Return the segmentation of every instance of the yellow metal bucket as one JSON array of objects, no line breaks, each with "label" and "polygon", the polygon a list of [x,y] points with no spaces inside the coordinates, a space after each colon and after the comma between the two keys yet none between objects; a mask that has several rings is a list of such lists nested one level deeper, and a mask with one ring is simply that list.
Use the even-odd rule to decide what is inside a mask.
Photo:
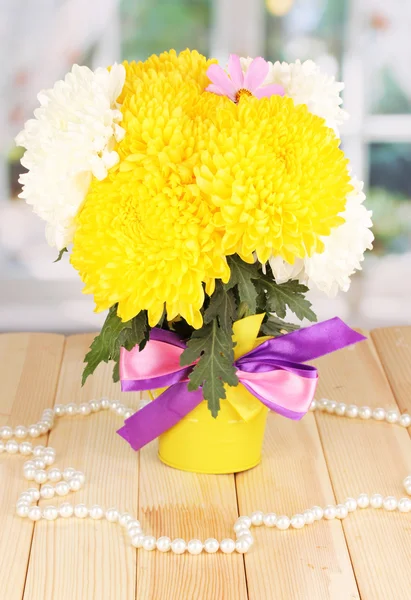
[{"label": "yellow metal bucket", "polygon": [[[240,472],[252,468],[260,462],[268,409],[243,386],[240,384],[236,387],[226,387],[227,398],[221,401],[221,407],[217,418],[213,418],[204,401],[178,423],[159,437],[159,459],[169,466],[182,470],[200,473],[219,474]],[[263,342],[266,338],[256,338],[264,315],[254,315],[238,321],[234,324],[235,358],[241,356]],[[156,396],[163,390],[157,390]]]}]

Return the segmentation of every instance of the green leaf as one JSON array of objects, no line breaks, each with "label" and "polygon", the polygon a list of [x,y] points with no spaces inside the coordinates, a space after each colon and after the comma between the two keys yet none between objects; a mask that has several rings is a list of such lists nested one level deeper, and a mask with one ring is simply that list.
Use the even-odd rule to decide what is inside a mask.
[{"label": "green leaf", "polygon": [[262,324],[261,331],[266,335],[273,336],[277,337],[285,333],[291,332],[299,329],[301,327],[298,325],[289,323],[277,318],[271,315],[266,322]]},{"label": "green leaf", "polygon": [[56,260],[52,262],[55,263],[59,262],[62,258],[65,252],[66,254],[68,251],[67,247],[65,247],[61,249]]},{"label": "green leaf", "polygon": [[113,376],[114,381],[118,381],[119,375],[119,368],[118,364],[120,355],[120,348],[125,347],[128,351],[138,344],[141,350],[148,339],[149,333],[149,329],[146,311],[142,311],[135,317],[129,321],[124,322],[117,316],[117,304],[110,308],[110,309],[99,335],[94,339],[84,360],[85,364],[82,379],[83,386],[89,375],[93,374],[98,365],[103,362],[115,361]]},{"label": "green leaf", "polygon": [[316,321],[317,317],[311,309],[311,303],[305,298],[304,294],[308,291],[307,287],[293,280],[279,285],[268,276],[264,276],[262,283],[266,291],[267,303],[267,308],[269,312],[274,312],[278,317],[283,318],[286,316],[286,311],[287,307],[301,320],[305,318],[311,321]]},{"label": "green leaf", "polygon": [[216,318],[218,318],[218,322],[221,328],[227,330],[231,330],[232,324],[235,320],[237,315],[236,299],[232,290],[226,290],[221,281],[217,280],[216,283],[216,287],[214,292],[211,296],[209,305],[204,314],[204,323],[207,324],[211,322]]},{"label": "green leaf", "polygon": [[226,257],[231,271],[230,281],[224,286],[228,290],[232,289],[235,286],[237,286],[240,304],[242,309],[241,312],[241,316],[245,316],[257,313],[256,312],[257,291],[252,281],[260,278],[261,274],[256,264],[248,264],[241,260],[237,255]]},{"label": "green leaf", "polygon": [[217,417],[220,407],[220,400],[226,397],[224,382],[233,387],[239,384],[234,363],[234,357],[232,335],[232,328],[226,330],[218,326],[217,318],[210,323],[205,325],[201,329],[194,332],[180,360],[181,366],[192,364],[195,360],[200,359],[189,376],[188,390],[193,391],[202,386],[203,396],[208,403],[208,407],[213,417]]}]

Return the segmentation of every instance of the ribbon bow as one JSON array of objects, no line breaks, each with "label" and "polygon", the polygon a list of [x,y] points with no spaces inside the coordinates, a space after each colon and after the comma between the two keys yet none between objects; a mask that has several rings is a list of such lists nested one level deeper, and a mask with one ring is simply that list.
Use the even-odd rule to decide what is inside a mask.
[{"label": "ribbon bow", "polygon": [[[317,368],[304,363],[367,338],[351,329],[337,317],[276,338],[256,338],[264,315],[255,315],[234,323],[235,361],[239,381],[252,396],[252,405],[243,395],[235,393],[242,388],[227,388],[236,392],[227,396],[241,417],[248,421],[261,407],[260,402],[272,410],[291,419],[299,420],[307,413],[313,398],[318,378]],[[187,345],[175,333],[153,328],[150,333],[150,338],[142,352],[136,347],[129,352],[122,348],[120,358],[120,374],[122,391],[140,391],[168,387],[160,396],[125,421],[124,425],[118,432],[136,451],[176,424],[203,401],[202,390],[188,391],[188,377],[196,363],[181,368],[180,357]]]}]

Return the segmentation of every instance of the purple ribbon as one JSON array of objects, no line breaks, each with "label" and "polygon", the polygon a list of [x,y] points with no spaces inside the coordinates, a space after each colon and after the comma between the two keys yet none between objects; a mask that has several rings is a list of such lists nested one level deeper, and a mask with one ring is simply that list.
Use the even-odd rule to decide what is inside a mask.
[{"label": "purple ribbon", "polygon": [[[291,419],[298,420],[307,413],[313,397],[318,377],[317,369],[304,363],[363,340],[367,338],[348,327],[343,321],[337,317],[276,338],[267,340],[235,361],[238,376],[241,383],[268,408]],[[154,328],[150,334],[150,339],[142,353],[136,348],[129,352],[122,348],[120,363],[120,376],[123,391],[140,391],[169,386],[160,396],[125,421],[124,425],[118,432],[136,451],[175,425],[198,405],[203,400],[201,388],[195,391],[188,391],[188,376],[195,365],[180,367],[179,359],[186,345],[176,334]]]}]

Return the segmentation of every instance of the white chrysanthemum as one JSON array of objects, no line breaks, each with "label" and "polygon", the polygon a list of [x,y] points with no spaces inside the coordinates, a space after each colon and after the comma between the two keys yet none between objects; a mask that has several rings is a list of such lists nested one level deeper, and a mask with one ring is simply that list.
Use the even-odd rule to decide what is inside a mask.
[{"label": "white chrysanthemum", "polygon": [[[308,60],[302,63],[298,59],[295,63],[277,62],[273,63],[269,62],[270,70],[264,82],[266,85],[275,83],[283,86],[285,90],[285,95],[291,97],[296,104],[306,104],[310,112],[325,119],[328,126],[338,132],[338,126],[348,118],[348,114],[339,106],[343,103],[340,94],[344,87],[343,83],[335,81],[335,78],[327,75],[312,61]],[[251,58],[241,58],[243,71],[247,71],[248,67],[252,60]]]},{"label": "white chrysanthemum", "polygon": [[297,259],[293,265],[286,262],[280,257],[272,257],[269,261],[275,278],[278,283],[283,283],[291,279],[296,279],[310,288],[316,287],[330,296],[335,296],[339,290],[348,291],[350,284],[350,278],[356,270],[361,270],[361,263],[364,258],[364,252],[368,249],[372,249],[373,234],[370,229],[372,227],[371,214],[363,204],[365,196],[362,190],[364,184],[353,178],[351,183],[355,189],[347,196],[346,208],[341,215],[345,220],[344,224],[332,230],[330,235],[322,238],[325,248],[324,253],[317,253],[305,259]]},{"label": "white chrysanthemum", "polygon": [[125,131],[120,125],[122,114],[116,101],[122,90],[125,79],[125,68],[116,64],[109,70],[100,68],[93,72],[88,67],[75,65],[62,81],[58,81],[52,89],[43,91],[37,96],[41,106],[33,112],[35,118],[26,122],[25,127],[17,136],[16,143],[27,149],[21,163],[29,170],[19,178],[24,187],[20,196],[33,206],[34,211],[47,222],[46,235],[49,244],[61,249],[71,243],[74,232],[74,219],[86,195],[93,175],[100,180],[105,178],[108,170],[120,160],[114,145],[124,137]]}]

